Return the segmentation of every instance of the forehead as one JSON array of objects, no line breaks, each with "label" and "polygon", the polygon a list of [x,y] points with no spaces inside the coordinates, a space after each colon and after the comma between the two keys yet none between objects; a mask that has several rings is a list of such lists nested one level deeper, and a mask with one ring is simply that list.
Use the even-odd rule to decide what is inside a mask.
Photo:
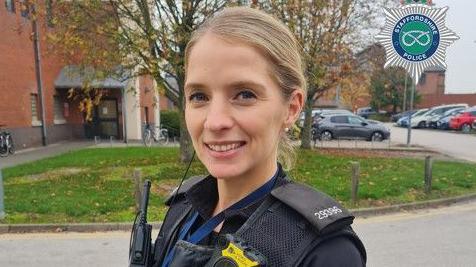
[{"label": "forehead", "polygon": [[273,81],[271,67],[268,61],[258,49],[246,43],[232,40],[226,40],[211,33],[207,33],[197,41],[190,51],[186,73],[186,83],[207,82],[222,82],[244,78],[257,81],[268,82]]}]

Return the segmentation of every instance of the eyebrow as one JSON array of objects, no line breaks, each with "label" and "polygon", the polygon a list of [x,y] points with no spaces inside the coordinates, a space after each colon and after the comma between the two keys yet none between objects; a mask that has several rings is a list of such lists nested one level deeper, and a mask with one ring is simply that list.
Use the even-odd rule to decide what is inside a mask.
[{"label": "eyebrow", "polygon": [[251,87],[256,88],[260,90],[264,90],[265,88],[262,84],[254,82],[255,81],[248,80],[244,80],[246,81],[239,81],[233,82],[227,85],[227,86],[232,88],[241,87]]},{"label": "eyebrow", "polygon": [[184,86],[184,91],[188,89],[197,88],[206,88],[206,86],[205,85],[200,83],[193,82],[191,83],[186,83]]},{"label": "eyebrow", "polygon": [[[256,88],[262,90],[266,89],[265,88],[262,84],[249,80],[243,80],[239,81],[232,82],[226,85],[226,87],[230,88],[243,87],[251,87]],[[204,84],[197,82],[192,82],[190,83],[186,83],[184,87],[184,90],[194,88],[206,88],[208,87]]]}]

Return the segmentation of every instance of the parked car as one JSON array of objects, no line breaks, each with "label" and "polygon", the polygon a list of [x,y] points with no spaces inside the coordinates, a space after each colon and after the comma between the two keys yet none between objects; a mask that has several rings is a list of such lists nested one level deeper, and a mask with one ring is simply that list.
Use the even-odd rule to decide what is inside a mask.
[{"label": "parked car", "polygon": [[[341,113],[348,114],[353,114],[351,111],[343,109],[313,109],[312,112],[313,125],[317,121],[323,118],[328,115],[333,114],[343,114]],[[304,121],[305,115],[303,111],[300,115],[299,126],[302,128],[304,124]]]},{"label": "parked car", "polygon": [[437,122],[437,128],[439,129],[446,130],[450,129],[450,128],[449,124],[451,119],[456,116],[464,112],[464,109],[462,110],[452,112],[448,115],[439,119]]},{"label": "parked car", "polygon": [[384,110],[377,111],[371,107],[365,107],[361,108],[358,108],[356,112],[354,113],[361,117],[367,119],[368,119],[370,115],[380,114],[384,114],[388,113]]},{"label": "parked car", "polygon": [[[304,124],[305,115],[304,111],[302,112],[301,113],[299,119],[299,123],[298,121],[299,127],[301,127],[302,128]],[[312,112],[312,118],[317,114],[321,112],[321,109],[313,109]]]},{"label": "parked car", "polygon": [[[397,126],[404,127],[408,127],[409,119],[410,116],[400,118],[397,122]],[[421,116],[419,115],[426,113],[429,109],[427,108],[423,108],[425,109],[420,109],[415,112],[415,113],[411,115],[412,120],[413,122],[413,118],[416,117]]]},{"label": "parked car", "polygon": [[393,114],[391,117],[391,121],[393,122],[397,122],[400,118],[409,116],[410,115],[414,114],[417,110],[408,110],[410,111],[399,112],[401,113]]},{"label": "parked car", "polygon": [[468,109],[463,112],[457,116],[453,117],[450,121],[450,128],[456,130],[461,130],[466,133],[471,131],[474,120],[476,120],[476,108],[474,107],[469,109]]},{"label": "parked car", "polygon": [[343,109],[323,109],[320,113],[316,114],[313,118],[313,123],[316,123],[325,118],[329,116],[340,114],[349,115],[353,115],[353,113],[351,111]]},{"label": "parked car", "polygon": [[315,130],[314,140],[319,139],[324,141],[328,141],[334,139],[364,139],[370,141],[382,141],[390,137],[390,130],[383,124],[377,121],[369,121],[361,117],[354,115],[337,114],[326,117],[317,123]]},{"label": "parked car", "polygon": [[[440,115],[436,115],[431,118],[427,127],[437,129],[438,127],[438,121],[443,120],[443,119],[448,117],[452,117],[458,114],[460,113],[458,112],[465,110],[465,108],[461,107],[457,108],[455,108],[448,110],[442,114]],[[449,124],[449,120],[448,118],[448,122]]]},{"label": "parked car", "polygon": [[437,115],[442,114],[448,110],[451,109],[459,107],[467,108],[469,106],[466,104],[451,104],[449,105],[443,105],[430,108],[427,112],[419,115],[414,118],[412,117],[411,127],[414,128],[424,128],[428,127],[429,121],[433,116]]},{"label": "parked car", "polygon": [[371,107],[361,107],[363,108],[358,108],[356,112],[356,115],[360,116],[366,119],[371,115],[374,115],[379,113]]}]

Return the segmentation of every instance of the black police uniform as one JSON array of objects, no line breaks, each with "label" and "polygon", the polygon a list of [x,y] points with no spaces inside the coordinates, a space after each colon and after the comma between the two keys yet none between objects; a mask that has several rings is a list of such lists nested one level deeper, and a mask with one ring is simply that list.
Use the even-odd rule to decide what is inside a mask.
[{"label": "black police uniform", "polygon": [[[267,266],[366,266],[366,252],[362,243],[350,226],[355,218],[334,200],[326,195],[311,188],[292,182],[278,163],[278,169],[276,181],[270,194],[244,208],[225,212],[225,218],[220,233],[213,232],[197,244],[199,249],[208,249],[216,246],[220,238],[227,234],[233,234],[246,242],[250,246],[266,257]],[[205,177],[193,177],[184,182],[175,198],[169,198],[166,203],[170,207],[169,214],[163,223],[155,243],[154,256],[154,266],[161,267],[167,253],[175,245],[178,233],[192,213],[198,212],[198,219],[192,227],[192,232],[211,217],[218,199],[216,179],[210,176]]]}]

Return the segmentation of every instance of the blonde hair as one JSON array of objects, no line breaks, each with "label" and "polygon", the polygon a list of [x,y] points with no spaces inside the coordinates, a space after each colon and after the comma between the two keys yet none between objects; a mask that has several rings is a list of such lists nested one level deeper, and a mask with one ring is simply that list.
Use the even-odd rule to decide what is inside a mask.
[{"label": "blonde hair", "polygon": [[[210,18],[193,33],[185,51],[185,69],[187,69],[188,59],[194,45],[201,37],[210,32],[225,39],[230,39],[243,42],[259,50],[268,61],[271,68],[271,75],[275,80],[281,89],[284,99],[289,100],[293,91],[299,88],[306,92],[306,84],[304,76],[299,44],[288,28],[281,22],[275,18],[261,11],[255,9],[243,7],[231,7],[219,12]],[[283,134],[278,145],[278,161],[280,161],[285,169],[291,169],[294,163],[296,155],[294,147],[287,135]]]}]

